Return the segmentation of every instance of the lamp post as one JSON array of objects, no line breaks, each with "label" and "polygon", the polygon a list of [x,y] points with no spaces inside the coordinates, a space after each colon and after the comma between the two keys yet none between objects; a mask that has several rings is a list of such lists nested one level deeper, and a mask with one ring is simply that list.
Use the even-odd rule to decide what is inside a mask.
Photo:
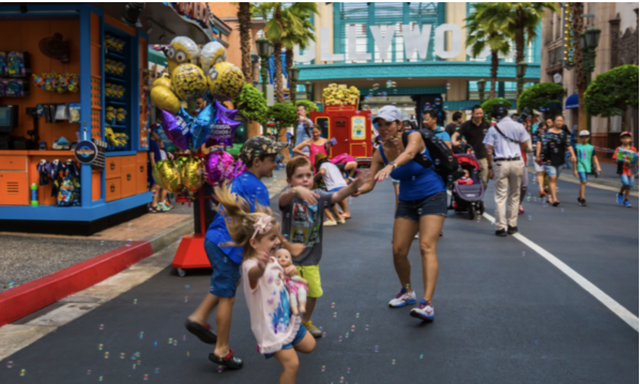
[{"label": "lamp post", "polygon": [[484,101],[484,94],[486,85],[486,81],[485,79],[481,79],[477,81],[477,88],[478,88],[480,104]]},{"label": "lamp post", "polygon": [[293,66],[288,69],[290,90],[289,91],[290,95],[291,103],[295,105],[296,100],[297,96],[297,83],[299,74],[299,70],[297,67]]},{"label": "lamp post", "polygon": [[521,93],[522,93],[523,89],[524,78],[526,71],[527,65],[528,64],[523,61],[516,63],[517,84],[517,88],[516,101]]},{"label": "lamp post", "polygon": [[312,91],[311,86],[312,88],[312,83],[308,81],[305,83],[305,87],[306,95],[308,101],[312,101]]},{"label": "lamp post", "polygon": [[268,72],[267,68],[268,64],[268,60],[273,52],[273,46],[269,40],[263,37],[256,40],[256,45],[258,50],[258,54],[261,59],[261,73],[263,93],[266,100],[267,97],[267,90]]},{"label": "lamp post", "polygon": [[[598,45],[601,31],[595,27],[591,27],[579,35],[579,37],[581,48],[584,54],[583,57],[583,67],[586,74],[586,81],[587,89],[591,81],[591,75],[595,68],[596,49]],[[591,116],[587,111],[587,130],[591,133]]]}]

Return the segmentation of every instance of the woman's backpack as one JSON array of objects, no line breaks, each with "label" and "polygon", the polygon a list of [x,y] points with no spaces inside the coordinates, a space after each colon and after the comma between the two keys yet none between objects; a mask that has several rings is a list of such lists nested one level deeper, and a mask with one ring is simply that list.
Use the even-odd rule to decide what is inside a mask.
[{"label": "woman's backpack", "polygon": [[[432,131],[421,131],[420,133],[431,158],[417,153],[413,160],[419,164],[426,168],[433,168],[436,173],[441,177],[446,184],[458,180],[464,173],[457,160],[454,154],[442,140],[434,135]],[[406,148],[408,141],[408,137],[411,132],[405,132],[402,136],[403,145]]]}]

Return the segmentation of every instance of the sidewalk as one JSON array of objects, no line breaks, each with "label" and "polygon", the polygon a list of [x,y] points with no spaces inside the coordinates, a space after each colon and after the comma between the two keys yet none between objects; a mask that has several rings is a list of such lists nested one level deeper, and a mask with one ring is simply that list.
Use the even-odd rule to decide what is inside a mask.
[{"label": "sidewalk", "polygon": [[[67,295],[71,294],[92,285],[165,248],[185,235],[194,233],[193,206],[173,203],[174,208],[167,213],[146,214],[129,222],[118,225],[88,237],[33,234],[27,233],[0,233],[0,283],[0,307],[7,305],[11,306],[16,294],[34,294],[39,290],[48,292],[52,297],[43,299],[52,303]],[[284,170],[274,172],[274,178],[263,179],[271,197],[279,193],[286,185]],[[66,294],[54,299],[56,289]],[[44,306],[40,303],[38,308],[32,310],[37,311]]]}]

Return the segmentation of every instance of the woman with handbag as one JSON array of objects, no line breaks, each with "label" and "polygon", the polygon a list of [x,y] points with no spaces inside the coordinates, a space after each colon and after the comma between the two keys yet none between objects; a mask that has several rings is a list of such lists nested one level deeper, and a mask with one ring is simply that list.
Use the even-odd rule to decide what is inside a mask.
[{"label": "woman with handbag", "polygon": [[558,115],[553,120],[553,125],[549,127],[542,137],[543,144],[538,146],[536,153],[536,162],[543,161],[545,165],[545,170],[549,178],[549,189],[548,202],[554,206],[558,206],[560,202],[557,198],[557,179],[560,174],[562,166],[565,162],[565,152],[569,151],[570,155],[569,160],[574,163],[576,159],[573,149],[570,144],[570,137],[563,128],[564,124],[564,119],[562,115]]},{"label": "woman with handbag", "polygon": [[396,308],[416,303],[416,295],[411,286],[411,265],[408,259],[409,250],[416,233],[420,233],[420,248],[422,263],[423,297],[418,306],[411,310],[410,316],[433,322],[434,312],[432,301],[438,274],[438,262],[436,252],[436,247],[447,212],[446,186],[443,180],[431,167],[427,168],[416,161],[414,157],[419,156],[430,161],[431,158],[420,133],[415,131],[408,133],[407,144],[403,145],[403,132],[401,112],[395,106],[386,106],[380,109],[374,121],[378,121],[378,128],[383,144],[379,145],[373,156],[371,166],[371,177],[358,189],[358,195],[372,191],[376,183],[392,178],[399,181],[399,192],[393,231],[393,256],[394,266],[401,285],[401,291],[389,302],[389,306]]}]

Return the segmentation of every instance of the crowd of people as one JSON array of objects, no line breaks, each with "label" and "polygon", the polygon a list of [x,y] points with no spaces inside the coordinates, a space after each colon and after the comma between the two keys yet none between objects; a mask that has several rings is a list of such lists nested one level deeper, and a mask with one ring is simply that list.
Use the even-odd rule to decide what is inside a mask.
[{"label": "crowd of people", "polygon": [[[369,172],[359,172],[348,158],[337,161],[328,158],[331,141],[321,137],[321,128],[307,119],[305,109],[300,106],[296,145],[292,149],[293,157],[286,165],[286,187],[278,196],[279,220],[271,210],[268,190],[260,179],[271,176],[276,166],[276,156],[287,146],[265,137],[252,137],[242,147],[238,157],[246,164],[246,171],[231,182],[215,189],[215,195],[220,204],[219,211],[206,233],[205,250],[213,269],[209,294],[185,322],[186,329],[204,342],[216,346],[208,359],[228,369],[241,369],[244,361],[235,355],[229,344],[235,294],[241,282],[250,314],[251,328],[257,343],[257,350],[267,359],[274,357],[283,367],[279,383],[295,383],[299,366],[298,353],[312,353],[323,332],[311,321],[318,301],[323,294],[320,269],[323,251],[323,227],[340,224],[352,216],[346,199],[370,193],[378,183],[390,179],[397,185],[392,236],[392,257],[401,290],[387,303],[392,308],[412,307],[408,315],[429,322],[434,320],[434,295],[438,274],[437,245],[447,213],[447,181],[423,160],[433,162],[422,133],[403,123],[403,115],[395,106],[386,106],[380,109],[374,119],[379,133]],[[497,212],[496,235],[503,236],[516,233],[523,181],[528,173],[525,164],[526,158],[535,148],[537,177],[549,176],[549,189],[539,191],[547,196],[551,205],[559,205],[554,187],[565,152],[569,151],[575,174],[581,179],[579,203],[584,203],[584,187],[588,172],[601,170],[584,130],[574,153],[564,131],[562,116],[538,124],[536,131],[510,118],[505,107],[498,104],[491,112],[495,125],[486,120],[482,108],[475,106],[470,120],[463,123],[461,115],[455,115],[454,126],[442,127],[437,124],[437,115],[427,110],[422,125],[450,149],[466,145],[481,165],[478,187],[494,180]],[[419,300],[411,280],[411,264],[407,257],[416,235],[420,245],[422,294]],[[626,181],[619,197],[633,187],[632,166],[622,161],[620,171]],[[630,144],[630,133],[624,132],[618,151],[636,151]],[[213,332],[207,320],[214,309],[217,332]],[[474,182],[466,171],[457,181]]]}]

